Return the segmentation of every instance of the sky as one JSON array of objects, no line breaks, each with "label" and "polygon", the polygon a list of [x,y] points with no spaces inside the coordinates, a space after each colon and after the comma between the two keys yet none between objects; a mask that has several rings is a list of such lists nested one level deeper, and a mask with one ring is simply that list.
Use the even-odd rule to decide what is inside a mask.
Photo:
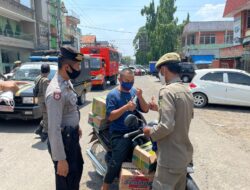
[{"label": "sky", "polygon": [[[133,40],[139,28],[145,24],[145,17],[141,16],[140,12],[143,7],[151,2],[151,0],[95,0],[97,1],[89,0],[63,0],[70,16],[72,14],[79,17],[81,21],[80,27],[83,35],[91,34],[97,36],[97,40],[104,40],[113,43],[124,56],[134,56]],[[191,21],[202,21],[225,20],[232,20],[232,18],[222,18],[226,0],[176,0],[177,11],[175,15],[181,23],[187,16],[189,12]],[[21,0],[22,2],[27,4],[28,0]],[[158,5],[160,0],[155,0],[156,5]]]}]

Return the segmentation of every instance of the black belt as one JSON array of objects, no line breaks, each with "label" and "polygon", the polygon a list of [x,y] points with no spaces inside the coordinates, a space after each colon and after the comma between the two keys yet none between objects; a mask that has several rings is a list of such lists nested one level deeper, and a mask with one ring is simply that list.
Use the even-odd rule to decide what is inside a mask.
[{"label": "black belt", "polygon": [[72,130],[70,131],[77,130],[78,132],[79,128],[79,125],[75,126],[67,126],[61,127],[61,131],[64,132],[62,131]]}]

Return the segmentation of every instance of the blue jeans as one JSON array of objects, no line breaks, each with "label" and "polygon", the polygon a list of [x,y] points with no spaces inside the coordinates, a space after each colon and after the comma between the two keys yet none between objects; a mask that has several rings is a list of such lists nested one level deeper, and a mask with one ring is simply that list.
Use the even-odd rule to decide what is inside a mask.
[{"label": "blue jeans", "polygon": [[119,177],[119,175],[121,168],[123,162],[131,161],[132,157],[133,149],[131,138],[123,138],[124,133],[114,132],[113,132],[111,136],[111,140],[112,154],[108,164],[107,172],[104,178],[104,182],[108,184],[111,184],[116,177]]}]

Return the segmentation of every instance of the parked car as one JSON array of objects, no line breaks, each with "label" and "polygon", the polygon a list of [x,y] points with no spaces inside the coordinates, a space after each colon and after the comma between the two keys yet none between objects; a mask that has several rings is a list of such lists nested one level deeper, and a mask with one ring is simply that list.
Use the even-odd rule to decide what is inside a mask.
[{"label": "parked car", "polygon": [[146,71],[143,66],[139,65],[136,65],[135,67],[134,74],[137,76],[141,76],[146,74]]},{"label": "parked car", "polygon": [[[42,113],[37,101],[37,97],[34,97],[33,90],[34,86],[34,82],[36,78],[40,73],[41,63],[48,63],[50,66],[50,73],[48,77],[50,81],[54,76],[58,69],[57,62],[55,61],[42,61],[40,62],[31,62],[23,63],[21,67],[16,70],[10,80],[25,81],[29,83],[18,87],[21,89],[14,95],[14,103],[15,101],[14,109],[11,110],[5,105],[1,101],[0,108],[2,107],[4,109],[0,109],[0,118],[11,119],[20,119],[27,120],[38,119],[42,117]],[[78,96],[79,103],[83,104],[86,99],[86,93],[91,90],[91,81],[89,61],[88,63],[86,59],[81,63],[81,74],[76,79],[72,80],[72,83],[76,92]],[[38,59],[38,56],[35,58]]]},{"label": "parked car", "polygon": [[129,66],[128,68],[132,70],[134,73],[136,68],[134,67],[136,66]]},{"label": "parked car", "polygon": [[119,67],[119,71],[120,73],[123,69],[128,68],[126,65],[120,65]]},{"label": "parked car", "polygon": [[186,82],[190,82],[193,78],[195,74],[196,69],[197,71],[197,66],[195,64],[187,62],[182,62],[180,63],[181,69],[181,71],[180,76],[183,82],[188,83]]},{"label": "parked car", "polygon": [[203,107],[209,104],[222,104],[227,105],[246,106],[250,106],[250,74],[244,71],[235,69],[202,69],[196,71],[196,74],[189,86],[194,97],[194,107]]}]

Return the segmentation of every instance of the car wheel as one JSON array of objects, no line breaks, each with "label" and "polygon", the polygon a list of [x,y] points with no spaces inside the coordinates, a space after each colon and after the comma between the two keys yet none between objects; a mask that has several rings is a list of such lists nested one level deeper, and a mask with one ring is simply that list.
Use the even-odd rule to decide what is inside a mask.
[{"label": "car wheel", "polygon": [[184,76],[183,75],[182,80],[184,83],[188,83],[190,80],[188,76]]},{"label": "car wheel", "polygon": [[101,89],[104,90],[106,89],[106,81],[105,79],[102,85],[101,84]]},{"label": "car wheel", "polygon": [[111,81],[110,84],[112,85],[116,85],[117,83],[117,75],[113,78],[115,79]]},{"label": "car wheel", "polygon": [[205,107],[207,105],[208,101],[208,100],[205,94],[201,93],[195,93],[193,94],[194,100],[194,106],[200,108]]}]

